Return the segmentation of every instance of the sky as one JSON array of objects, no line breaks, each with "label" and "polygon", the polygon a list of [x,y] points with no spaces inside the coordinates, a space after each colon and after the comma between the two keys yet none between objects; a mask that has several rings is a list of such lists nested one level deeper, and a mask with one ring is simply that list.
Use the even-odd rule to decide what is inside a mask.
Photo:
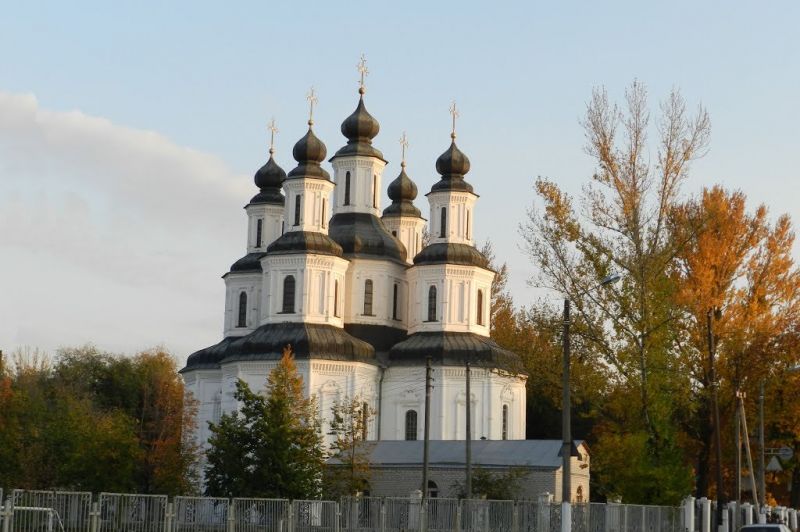
[{"label": "sky", "polygon": [[363,53],[368,62],[366,105],[382,126],[375,144],[390,162],[384,174],[384,187],[399,173],[400,135],[409,134],[408,172],[421,191],[416,203],[427,216],[425,194],[436,180],[435,160],[449,145],[451,100],[459,103],[458,142],[473,164],[467,178],[480,196],[475,215],[475,240],[492,242],[498,260],[509,264],[514,301],[521,306],[547,295],[527,285],[537,268],[521,251],[518,227],[535,201],[532,185],[537,176],[546,176],[576,196],[594,172],[592,161],[583,151],[584,139],[580,121],[594,87],[605,87],[616,102],[635,78],[647,85],[653,110],[672,88],[679,88],[692,110],[702,104],[712,116],[711,151],[695,164],[682,192],[687,196],[715,183],[746,192],[752,206],[765,202],[773,218],[784,212],[800,220],[800,41],[797,37],[799,2],[468,2],[40,2],[5,4],[0,22],[0,349],[7,353],[26,347],[53,353],[60,348],[92,343],[104,350],[126,354],[157,346],[168,348],[182,362],[189,353],[221,340],[224,285],[220,277],[245,251],[245,204],[255,191],[251,176],[267,160],[267,121],[277,121],[276,158],[287,172],[292,168],[291,147],[304,134],[308,112],[305,96],[313,84],[318,95],[314,129],[332,154],[345,143],[338,127],[357,105],[358,61]]}]

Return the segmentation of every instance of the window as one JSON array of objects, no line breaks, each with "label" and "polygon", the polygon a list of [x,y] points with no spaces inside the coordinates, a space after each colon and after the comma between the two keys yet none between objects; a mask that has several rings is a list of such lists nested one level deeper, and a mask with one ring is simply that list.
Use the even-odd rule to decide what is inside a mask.
[{"label": "window", "polygon": [[478,290],[477,297],[477,325],[483,325],[483,290]]},{"label": "window", "polygon": [[378,189],[377,182],[377,175],[373,175],[373,208],[377,208],[377,187]]},{"label": "window", "polygon": [[370,278],[365,281],[364,296],[364,315],[369,316],[373,316],[373,282]]},{"label": "window", "polygon": [[294,226],[300,225],[301,200],[302,195],[298,194],[295,198]]},{"label": "window", "polygon": [[282,236],[285,232],[285,221],[282,220],[281,223],[281,234]]},{"label": "window", "polygon": [[290,275],[285,277],[283,283],[283,292],[282,313],[295,313],[295,280],[294,276]]},{"label": "window", "polygon": [[246,319],[247,299],[247,295],[243,290],[239,296],[239,303],[238,314],[237,327],[246,327]]},{"label": "window", "polygon": [[344,206],[350,205],[350,171],[346,172],[345,181],[344,201],[343,204]]},{"label": "window", "polygon": [[393,293],[392,314],[392,318],[396,320],[398,319],[398,285],[396,282],[393,286]]},{"label": "window", "polygon": [[427,493],[428,498],[434,498],[438,497],[438,488],[437,484],[433,481],[429,479],[427,489],[428,487],[428,495]]},{"label": "window", "polygon": [[446,207],[441,207],[440,228],[440,238],[446,238],[447,218],[447,211]]},{"label": "window", "polygon": [[508,405],[502,405],[502,440],[508,440]]},{"label": "window", "polygon": [[393,229],[392,234],[395,237],[397,237],[397,232],[398,231],[394,230]]},{"label": "window", "polygon": [[366,441],[368,436],[369,411],[369,404],[366,402],[362,402],[362,421],[361,419],[362,426],[362,441]]},{"label": "window", "polygon": [[405,440],[417,440],[417,412],[414,410],[407,410],[405,417]]},{"label": "window", "polygon": [[466,238],[469,239],[470,237],[470,213],[468,209],[466,212]]},{"label": "window", "polygon": [[321,210],[321,225],[324,229],[326,226],[326,200],[323,200]]},{"label": "window", "polygon": [[584,498],[582,486],[578,486],[576,494],[576,502],[578,503],[582,503],[584,502]]},{"label": "window", "polygon": [[335,280],[334,287],[334,296],[333,313],[335,317],[339,317],[339,284],[338,280]]},{"label": "window", "polygon": [[427,321],[432,322],[437,320],[437,291],[435,286],[430,286],[428,294],[428,317]]},{"label": "window", "polygon": [[258,219],[256,225],[256,236],[255,247],[261,247],[262,243],[262,231],[263,221],[262,219]]}]

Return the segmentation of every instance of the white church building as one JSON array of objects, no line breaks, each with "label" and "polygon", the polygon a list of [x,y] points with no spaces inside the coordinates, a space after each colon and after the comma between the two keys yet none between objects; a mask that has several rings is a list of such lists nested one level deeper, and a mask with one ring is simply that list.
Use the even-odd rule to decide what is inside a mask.
[{"label": "white church building", "polygon": [[[198,427],[201,443],[209,439],[208,423],[238,408],[233,395],[238,378],[255,390],[264,390],[268,373],[275,367],[285,346],[291,346],[308,395],[317,396],[325,435],[333,404],[345,397],[359,397],[376,411],[368,431],[368,440],[415,440],[423,438],[426,360],[430,357],[433,370],[430,434],[431,440],[464,440],[466,436],[466,402],[471,401],[472,437],[477,440],[521,440],[525,439],[526,381],[517,356],[497,345],[489,336],[491,287],[495,274],[475,245],[473,227],[479,197],[465,178],[471,166],[468,158],[456,145],[454,131],[449,146],[435,163],[438,176],[426,196],[430,207],[427,221],[414,203],[418,188],[405,172],[405,161],[387,189],[391,204],[381,209],[383,173],[389,163],[373,144],[380,124],[365,108],[363,83],[356,109],[340,125],[346,142],[326,163],[326,146],[314,133],[312,119],[307,132],[292,148],[296,166],[287,175],[274,160],[272,146],[269,159],[254,175],[258,191],[244,208],[248,218],[247,251],[223,277],[226,286],[223,337],[219,343],[191,354],[181,372],[188,389],[199,402]],[[471,364],[471,395],[466,397],[465,364]],[[429,238],[422,238],[427,224]]]}]

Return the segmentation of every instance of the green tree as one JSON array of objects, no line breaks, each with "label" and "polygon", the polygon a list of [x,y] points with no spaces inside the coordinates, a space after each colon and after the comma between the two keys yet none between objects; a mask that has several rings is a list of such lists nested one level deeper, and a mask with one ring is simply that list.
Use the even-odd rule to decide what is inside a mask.
[{"label": "green tree", "polygon": [[367,443],[367,433],[370,422],[375,417],[375,411],[360,396],[348,397],[332,406],[332,419],[330,429],[335,438],[331,446],[331,455],[335,460],[335,464],[330,464],[326,467],[325,482],[325,488],[326,496],[336,498],[341,496],[352,495],[367,490],[369,486],[370,467],[369,458],[370,449]]},{"label": "green tree", "polygon": [[[617,464],[618,455],[593,447],[593,463],[600,479],[608,485],[620,485],[619,472],[639,463],[637,478],[650,477],[645,483],[650,489],[634,492],[632,502],[675,503],[677,493],[688,492],[692,473],[680,451],[677,421],[686,406],[689,377],[680,374],[675,347],[676,322],[680,316],[671,299],[676,288],[666,273],[682,244],[674,235],[670,222],[682,182],[686,179],[691,161],[705,153],[710,129],[708,115],[701,108],[693,118],[688,115],[683,98],[675,90],[662,105],[654,162],[650,160],[647,140],[650,129],[646,89],[636,81],[626,93],[626,110],[611,104],[604,89],[594,91],[583,123],[587,139],[586,152],[597,162],[591,184],[584,189],[582,213],[574,209],[571,198],[553,182],[540,178],[535,185],[544,209],[533,209],[521,230],[527,252],[541,270],[534,284],[562,293],[572,301],[576,320],[584,325],[574,333],[584,341],[580,354],[598,367],[608,367],[609,393],[601,406],[604,422],[594,429],[594,438],[613,437],[630,438],[629,450],[642,453]],[[605,290],[593,290],[598,281],[612,272],[623,273],[622,285]]]},{"label": "green tree", "polygon": [[315,400],[304,397],[302,377],[298,373],[291,351],[287,346],[276,368],[270,372],[267,382],[267,396],[252,392],[244,381],[238,381],[235,397],[240,404],[239,411],[223,416],[218,424],[210,423],[211,432],[206,469],[207,494],[222,496],[244,496],[298,499],[313,498],[320,496],[324,459],[320,422],[316,413]]},{"label": "green tree", "polygon": [[[518,500],[520,489],[520,482],[528,474],[524,468],[512,468],[499,472],[480,467],[473,468],[471,488],[473,498],[481,498],[493,500]],[[458,481],[452,485],[459,498],[466,498],[466,488],[464,482]]]}]

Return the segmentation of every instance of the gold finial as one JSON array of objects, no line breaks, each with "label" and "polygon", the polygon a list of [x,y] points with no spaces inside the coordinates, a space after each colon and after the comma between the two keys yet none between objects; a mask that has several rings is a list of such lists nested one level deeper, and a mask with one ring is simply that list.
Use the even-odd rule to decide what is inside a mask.
[{"label": "gold finial", "polygon": [[318,100],[318,99],[313,86],[312,86],[306,98],[310,105],[308,125],[311,126],[313,125],[313,115],[314,107]]},{"label": "gold finial", "polygon": [[365,77],[370,73],[366,65],[366,59],[363,53],[359,62],[357,66],[358,71],[360,74],[359,90],[359,94],[364,94],[366,89],[365,88]]},{"label": "gold finial", "polygon": [[273,117],[269,123],[267,128],[270,132],[270,144],[269,151],[270,155],[274,154],[274,138],[275,134],[280,130],[276,127],[276,123],[274,117]]},{"label": "gold finial", "polygon": [[401,168],[405,168],[406,165],[405,160],[405,156],[406,150],[409,144],[407,138],[405,130],[399,140],[401,147],[402,153]]},{"label": "gold finial", "polygon": [[453,101],[450,107],[450,113],[452,116],[452,124],[451,139],[455,140],[456,136],[456,119],[461,115],[457,109],[455,100]]}]

